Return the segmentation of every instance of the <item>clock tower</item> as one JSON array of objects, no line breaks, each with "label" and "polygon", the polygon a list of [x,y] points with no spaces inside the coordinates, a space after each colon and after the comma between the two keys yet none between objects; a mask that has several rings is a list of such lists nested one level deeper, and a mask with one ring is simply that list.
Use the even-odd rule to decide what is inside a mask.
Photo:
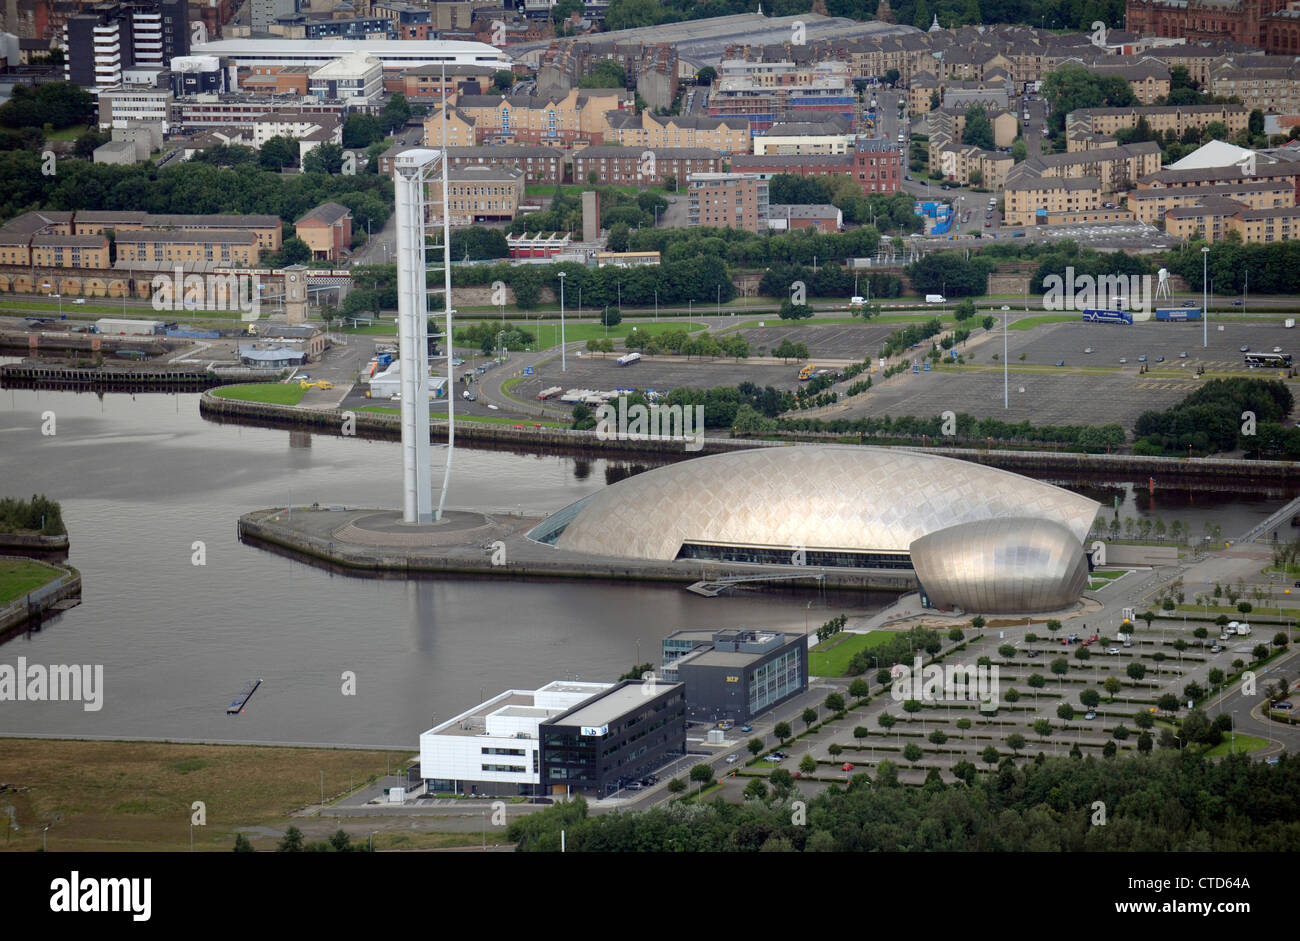
[{"label": "clock tower", "polygon": [[288,324],[303,324],[307,321],[308,299],[307,288],[305,275],[306,267],[301,265],[293,265],[284,268],[284,290],[286,319]]}]

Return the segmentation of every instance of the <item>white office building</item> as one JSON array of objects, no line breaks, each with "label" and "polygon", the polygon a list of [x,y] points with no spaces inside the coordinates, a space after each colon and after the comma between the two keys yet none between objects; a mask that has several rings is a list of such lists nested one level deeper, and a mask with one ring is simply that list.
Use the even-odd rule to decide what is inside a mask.
[{"label": "white office building", "polygon": [[341,99],[361,103],[376,101],[383,92],[383,71],[379,60],[363,52],[354,52],[346,55],[317,69],[310,74],[308,89],[310,94],[325,99]]},{"label": "white office building", "polygon": [[192,44],[191,53],[197,55],[216,55],[241,68],[260,66],[300,66],[319,67],[351,53],[363,53],[379,60],[384,70],[394,72],[437,64],[481,66],[499,70],[509,70],[513,65],[511,57],[502,50],[485,43],[469,41],[435,40],[348,40],[340,39],[290,40],[276,37],[268,39],[232,39]]},{"label": "white office building", "polygon": [[508,690],[420,734],[420,774],[431,791],[495,795],[533,794],[541,785],[541,745],[538,733],[540,724],[611,688],[613,684],[557,680],[537,690]]},{"label": "white office building", "polygon": [[117,86],[100,91],[97,96],[100,130],[131,127],[131,122],[145,122],[159,127],[161,134],[170,133],[172,109],[174,98],[170,90],[125,86]]}]

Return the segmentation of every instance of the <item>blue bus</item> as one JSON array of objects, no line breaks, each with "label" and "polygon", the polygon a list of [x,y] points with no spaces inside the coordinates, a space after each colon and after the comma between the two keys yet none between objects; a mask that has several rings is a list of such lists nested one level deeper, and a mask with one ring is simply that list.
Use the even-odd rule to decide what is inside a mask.
[{"label": "blue bus", "polygon": [[1082,313],[1082,320],[1086,322],[1126,324],[1131,325],[1133,321],[1132,314],[1126,311],[1095,309],[1085,309]]}]

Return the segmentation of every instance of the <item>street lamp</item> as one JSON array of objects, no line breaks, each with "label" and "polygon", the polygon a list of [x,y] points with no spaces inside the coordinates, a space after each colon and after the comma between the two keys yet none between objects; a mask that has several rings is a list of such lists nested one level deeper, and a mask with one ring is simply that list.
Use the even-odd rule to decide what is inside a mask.
[{"label": "street lamp", "polygon": [[567,364],[565,356],[564,337],[564,314],[565,310],[564,291],[566,272],[561,271],[558,275],[560,282],[561,316],[561,338],[560,342],[561,348],[562,372],[567,372]]},{"label": "street lamp", "polygon": [[1203,260],[1203,348],[1208,348],[1208,261],[1209,247],[1204,245],[1201,249]]}]

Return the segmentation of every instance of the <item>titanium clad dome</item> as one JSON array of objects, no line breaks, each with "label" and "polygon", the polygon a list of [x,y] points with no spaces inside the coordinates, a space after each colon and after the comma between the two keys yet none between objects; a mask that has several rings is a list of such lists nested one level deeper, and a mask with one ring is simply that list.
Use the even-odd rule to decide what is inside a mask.
[{"label": "titanium clad dome", "polygon": [[911,558],[918,580],[934,606],[943,609],[957,607],[966,612],[993,613],[1023,613],[1061,610],[1075,603],[1087,584],[1088,564],[1082,545],[1070,530],[1055,520],[1021,517],[984,520],[956,525],[919,538],[911,546]]},{"label": "titanium clad dome", "polygon": [[551,516],[533,531],[532,536],[565,550],[608,556],[656,560],[675,560],[684,542],[757,547],[796,547],[905,553],[919,537],[959,524],[1003,517],[1039,517],[1057,521],[1082,544],[1100,505],[1095,500],[1006,471],[929,453],[874,447],[814,445],[754,449],[691,459],[624,479]]}]

